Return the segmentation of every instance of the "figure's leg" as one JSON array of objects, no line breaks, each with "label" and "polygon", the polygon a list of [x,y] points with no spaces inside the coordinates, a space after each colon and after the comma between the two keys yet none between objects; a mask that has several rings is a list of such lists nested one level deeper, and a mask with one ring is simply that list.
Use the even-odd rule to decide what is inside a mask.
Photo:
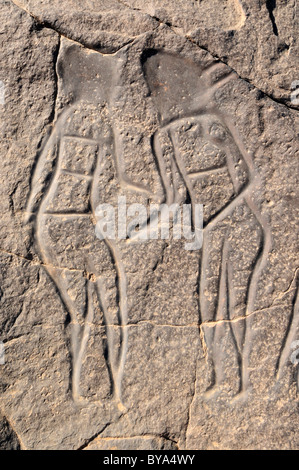
[{"label": "figure's leg", "polygon": [[[231,258],[235,256],[239,264],[242,257],[235,247],[231,247],[232,239],[231,229],[231,225],[216,228],[212,231],[206,231],[204,238],[202,270],[200,295],[202,323],[201,327],[206,345],[208,361],[212,370],[211,384],[208,390],[207,396],[212,396],[222,391],[231,395],[237,394],[240,389],[242,352],[244,337],[244,320],[237,321],[236,316],[235,282],[241,282],[244,277],[233,263]],[[238,291],[236,297],[241,296]]]},{"label": "figure's leg", "polygon": [[251,268],[251,273],[248,282],[247,291],[246,320],[246,327],[243,351],[243,392],[246,393],[250,387],[250,382],[249,373],[250,369],[249,364],[249,358],[252,345],[252,324],[253,318],[251,316],[255,309],[257,298],[259,279],[267,263],[272,242],[271,237],[271,230],[265,217],[263,216],[253,200],[252,195],[248,195],[246,198],[246,202],[251,212],[251,217],[256,228],[256,237],[258,241],[253,249],[255,248],[255,251]]},{"label": "figure's leg", "polygon": [[218,345],[215,340],[217,313],[219,314],[219,289],[221,273],[223,242],[225,231],[220,229],[216,229],[212,231],[207,230],[204,232],[202,252],[202,257],[200,269],[199,301],[200,307],[200,326],[206,352],[206,357],[210,372],[209,385],[208,390],[212,390],[218,384],[219,372],[217,378],[216,369],[216,364],[219,352]]},{"label": "figure's leg", "polygon": [[87,344],[89,340],[91,328],[94,320],[93,285],[90,281],[86,281],[86,315],[84,319],[84,323],[81,329],[80,336],[80,340],[77,333],[74,341],[77,341],[76,347],[76,351],[74,364],[73,377],[73,387],[76,392],[78,397],[81,398],[80,381],[81,383],[81,373],[83,361],[86,350]]},{"label": "figure's leg", "polygon": [[[118,312],[116,308],[110,305],[109,297],[111,298],[111,293],[108,297],[107,291],[114,289],[111,285],[111,280],[102,277],[97,278],[97,285],[96,283],[98,300],[103,314],[103,321],[106,335],[104,347],[105,355],[111,383],[112,391],[115,395],[115,378],[117,375],[118,353],[119,349],[120,339],[119,335],[120,333],[119,329]],[[117,290],[115,285],[115,291],[113,295],[116,299],[117,295]]]},{"label": "figure's leg", "polygon": [[114,378],[115,388],[115,397],[122,407],[122,381],[127,353],[128,343],[128,324],[127,297],[127,283],[125,270],[122,259],[121,253],[115,242],[107,240],[107,245],[108,245],[115,264],[117,284],[118,314],[118,326],[120,342],[116,374]]},{"label": "figure's leg", "polygon": [[105,350],[105,354],[107,365],[109,371],[114,398],[122,409],[122,381],[127,351],[128,340],[127,311],[127,296],[126,275],[122,260],[121,253],[115,242],[111,240],[105,240],[106,248],[110,255],[110,267],[105,270],[98,268],[102,260],[94,258],[93,260],[89,259],[89,264],[91,268],[96,274],[96,288],[98,300],[103,316],[103,321],[106,333]]},{"label": "figure's leg", "polygon": [[237,357],[237,374],[239,378],[238,393],[242,391],[243,384],[242,383],[243,355],[243,348],[245,335],[246,323],[245,318],[242,318],[242,314],[236,317],[233,313],[236,305],[236,301],[235,288],[233,282],[234,275],[233,266],[230,260],[228,266],[228,287],[230,303],[229,314],[230,325],[232,336],[234,340]]},{"label": "figure's leg", "polygon": [[218,298],[215,322],[214,331],[215,331],[214,336],[213,352],[215,369],[215,385],[219,387],[225,382],[226,374],[226,363],[225,365],[226,353],[225,348],[227,347],[226,342],[226,337],[229,326],[227,321],[228,317],[229,302],[228,298],[229,294],[228,289],[228,262],[229,244],[225,235],[222,247],[220,272],[218,294]]},{"label": "figure's leg", "polygon": [[[96,239],[93,226],[89,217],[71,217],[46,215],[40,218],[38,225],[38,246],[41,258],[48,272],[57,288],[57,292],[65,308],[67,320],[65,323],[70,343],[70,352],[72,360],[70,375],[70,386],[73,399],[78,402],[101,401],[111,395],[111,389],[108,372],[103,353],[103,343],[104,329],[102,323],[101,312],[98,306],[95,284],[95,276],[99,271],[107,269],[110,258],[104,243]],[[97,272],[93,270],[88,264],[89,258],[93,259],[96,255],[99,259]]]},{"label": "figure's leg", "polygon": [[207,396],[210,397],[224,391],[228,394],[234,393],[235,385],[232,379],[232,371],[236,366],[237,361],[236,357],[236,353],[231,324],[229,320],[230,297],[228,277],[230,244],[227,235],[224,231],[221,250],[219,254],[219,260],[220,264],[219,271],[219,277],[217,287],[217,301],[215,307],[214,320],[206,325],[206,329],[210,329],[210,335],[213,341],[210,347],[214,369],[214,382],[213,387],[208,390]]},{"label": "figure's leg", "polygon": [[71,275],[67,270],[54,267],[48,265],[46,269],[56,286],[60,297],[69,317],[70,338],[72,362],[71,375],[71,387],[73,400],[78,402],[81,398],[80,383],[80,377],[82,361],[82,356],[84,348],[83,344],[86,344],[88,332],[85,328],[82,321],[83,313],[86,307],[85,303],[86,301],[86,280],[82,279],[81,292],[83,286],[84,293],[80,300],[81,300],[81,306],[78,298],[75,299],[71,292],[75,283],[79,282],[74,278],[74,274]]},{"label": "figure's leg", "polygon": [[250,312],[253,312],[253,305],[256,300],[257,287],[260,271],[260,260],[263,259],[263,241],[262,232],[254,213],[246,204],[244,204],[236,209],[232,215],[232,225],[230,241],[231,246],[228,270],[229,298],[230,303],[229,314],[229,318],[236,349],[238,356],[238,367],[236,378],[239,383],[239,388],[237,394],[241,396],[247,391],[249,383],[248,381],[249,369],[248,359],[251,348],[251,333],[252,329]]},{"label": "figure's leg", "polygon": [[70,378],[71,382],[71,391],[73,400],[79,404],[94,402],[100,402],[111,394],[111,385],[109,381],[109,372],[105,363],[103,341],[103,327],[101,323],[100,311],[97,300],[96,283],[86,278],[83,271],[72,271],[57,268],[47,267],[47,270],[55,284],[60,297],[65,307],[69,320],[66,327],[69,332],[70,342],[70,349],[72,361]]}]

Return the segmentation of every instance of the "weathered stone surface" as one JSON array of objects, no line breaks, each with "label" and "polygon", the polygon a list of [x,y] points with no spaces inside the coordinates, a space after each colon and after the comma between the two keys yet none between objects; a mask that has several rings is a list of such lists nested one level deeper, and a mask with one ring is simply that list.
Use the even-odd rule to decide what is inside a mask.
[{"label": "weathered stone surface", "polygon": [[[298,250],[296,224],[298,213],[298,114],[296,102],[290,100],[292,83],[296,81],[296,39],[295,2],[204,1],[146,2],[142,0],[64,2],[1,0],[0,98],[1,206],[0,242],[1,282],[0,340],[4,343],[5,363],[0,365],[0,406],[1,412],[0,447],[30,449],[298,449],[298,278]],[[187,251],[184,240],[100,240],[96,233],[96,209],[100,203],[116,206],[121,195],[129,204],[204,204],[203,248]]]},{"label": "weathered stone surface", "polygon": [[149,450],[176,450],[177,448],[176,444],[171,440],[161,437],[139,436],[141,437],[127,438],[97,438],[88,445],[84,450]]},{"label": "weathered stone surface", "polygon": [[20,450],[20,443],[15,433],[8,422],[5,417],[1,416],[0,429],[0,450]]},{"label": "weathered stone surface", "polygon": [[131,42],[148,31],[155,29],[159,25],[158,21],[147,14],[132,10],[121,3],[117,0],[105,1],[84,0],[79,2],[74,0],[61,1],[57,0],[51,2],[18,0],[13,2],[22,9],[27,12],[40,23],[48,26],[62,35],[79,42],[87,47],[106,53],[111,53],[116,51],[121,47]]},{"label": "weathered stone surface", "polygon": [[156,17],[174,29],[178,34],[182,34],[201,47],[205,48],[232,67],[243,78],[248,80],[260,89],[277,99],[290,104],[290,95],[289,91],[298,67],[298,24],[295,19],[296,13],[296,1],[287,1],[281,0],[273,1],[229,0],[225,1],[219,0],[169,0],[165,1],[155,0],[148,2],[141,0],[124,0],[122,3]]},{"label": "weathered stone surface", "polygon": [[37,0],[14,0],[16,4],[23,8],[40,21],[50,26],[68,37],[100,50],[115,50],[126,41],[156,27],[160,22],[191,41],[210,52],[233,68],[244,79],[248,80],[265,93],[291,106],[298,107],[298,104],[290,103],[290,90],[298,65],[298,21],[296,21],[296,1],[274,0],[255,1],[247,0],[162,0],[153,0],[149,2],[142,0],[118,0],[111,2],[86,0],[79,2],[69,2],[59,1],[50,3]]}]

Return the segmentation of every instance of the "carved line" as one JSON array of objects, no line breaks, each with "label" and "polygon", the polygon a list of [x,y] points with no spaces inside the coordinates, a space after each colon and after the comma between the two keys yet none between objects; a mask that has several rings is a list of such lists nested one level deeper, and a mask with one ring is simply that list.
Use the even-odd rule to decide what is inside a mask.
[{"label": "carved line", "polygon": [[61,174],[70,175],[68,176],[73,176],[77,177],[81,179],[86,179],[88,181],[92,181],[94,176],[86,174],[71,170],[62,169],[61,172]]},{"label": "carved line", "polygon": [[212,167],[208,169],[204,170],[200,170],[195,172],[189,173],[187,173],[188,177],[192,179],[193,178],[197,178],[202,176],[206,176],[213,175],[218,173],[222,173],[226,168],[226,165],[223,165],[219,167]]}]

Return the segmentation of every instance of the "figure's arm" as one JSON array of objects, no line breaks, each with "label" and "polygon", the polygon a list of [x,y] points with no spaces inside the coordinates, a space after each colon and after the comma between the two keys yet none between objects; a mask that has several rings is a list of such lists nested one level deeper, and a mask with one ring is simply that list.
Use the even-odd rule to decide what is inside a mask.
[{"label": "figure's arm", "polygon": [[55,124],[51,133],[43,149],[38,157],[37,163],[33,173],[31,184],[31,189],[28,200],[24,217],[25,222],[28,222],[30,218],[34,213],[36,209],[36,205],[39,199],[39,196],[44,188],[48,176],[53,170],[53,162],[56,158],[59,148],[61,136],[61,132],[67,119],[73,110],[73,106],[70,106],[67,110],[62,113]]},{"label": "figure's arm", "polygon": [[114,131],[115,145],[115,160],[117,176],[121,187],[128,190],[143,194],[148,198],[153,201],[158,203],[162,202],[163,198],[163,194],[154,194],[149,187],[137,182],[132,181],[128,176],[126,172],[124,160],[123,155],[123,148],[120,135],[115,125]]},{"label": "figure's arm", "polygon": [[39,156],[37,162],[36,166],[34,170],[32,179],[31,184],[31,188],[24,216],[25,223],[29,221],[30,218],[35,211],[37,202],[46,182],[46,179],[52,168],[53,161],[57,153],[59,142],[59,134],[56,128],[54,128],[46,143],[46,144]]}]

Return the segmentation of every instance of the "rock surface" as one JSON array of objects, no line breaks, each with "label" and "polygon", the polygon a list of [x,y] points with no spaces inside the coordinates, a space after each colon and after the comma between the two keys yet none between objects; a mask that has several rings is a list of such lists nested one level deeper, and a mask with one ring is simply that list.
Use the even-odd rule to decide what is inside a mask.
[{"label": "rock surface", "polygon": [[[298,63],[298,24],[295,1],[203,0],[118,0],[82,1],[0,0],[0,131],[1,203],[0,244],[0,341],[4,344],[5,360],[0,366],[0,449],[298,449],[298,368],[299,332],[298,291],[299,273],[296,222],[298,215],[298,105],[296,86]],[[126,198],[127,207],[137,203],[148,209],[150,204],[203,204],[203,248],[186,251],[186,242],[171,235],[163,240],[101,240],[96,229],[98,204],[118,205],[119,197]]]}]

